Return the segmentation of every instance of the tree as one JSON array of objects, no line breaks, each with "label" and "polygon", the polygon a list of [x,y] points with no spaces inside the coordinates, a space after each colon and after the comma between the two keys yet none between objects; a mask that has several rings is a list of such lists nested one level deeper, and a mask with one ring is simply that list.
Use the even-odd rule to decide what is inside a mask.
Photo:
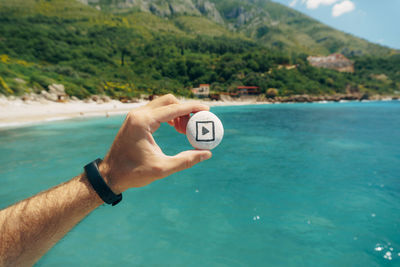
[{"label": "tree", "polygon": [[266,93],[266,96],[269,98],[275,98],[278,94],[278,90],[275,88],[269,88]]}]

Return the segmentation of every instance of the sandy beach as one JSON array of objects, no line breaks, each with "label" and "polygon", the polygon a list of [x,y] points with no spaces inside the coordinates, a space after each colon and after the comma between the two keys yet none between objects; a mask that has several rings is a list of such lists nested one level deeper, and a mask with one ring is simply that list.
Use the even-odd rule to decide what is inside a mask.
[{"label": "sandy beach", "polygon": [[[72,100],[62,103],[41,99],[38,101],[24,101],[19,98],[12,99],[0,96],[0,128],[11,128],[59,120],[63,120],[83,117],[123,115],[128,113],[132,109],[148,103],[148,100],[140,100],[135,103],[123,103],[116,100],[112,100],[108,102],[101,103],[89,100]],[[232,106],[243,105],[266,104],[272,104],[272,102],[260,102],[253,99],[249,99],[233,101],[232,100],[224,101],[196,100],[192,99],[178,98],[182,102],[191,102],[196,101],[211,106]],[[390,98],[382,98],[378,100],[362,100],[365,101],[388,101],[393,100]],[[327,103],[331,101],[314,101],[318,103]],[[350,100],[340,100],[340,102],[347,102]]]},{"label": "sandy beach", "polygon": [[[18,98],[13,100],[5,98],[0,98],[0,128],[16,127],[40,123],[58,120],[62,120],[82,117],[101,116],[109,116],[125,114],[130,110],[139,106],[144,105],[149,101],[142,100],[136,103],[125,103],[115,100],[105,103],[97,103],[93,101],[88,102],[80,101],[70,101],[63,103],[48,101],[24,101]],[[255,101],[242,101],[238,102],[234,101],[199,101],[210,106],[244,105],[255,104]],[[196,100],[180,99],[183,102],[195,101]]]}]

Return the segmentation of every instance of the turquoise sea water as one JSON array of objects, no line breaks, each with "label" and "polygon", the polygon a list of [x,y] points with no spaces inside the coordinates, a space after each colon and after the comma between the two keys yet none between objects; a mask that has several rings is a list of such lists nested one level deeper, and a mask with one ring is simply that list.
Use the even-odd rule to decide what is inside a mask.
[{"label": "turquoise sea water", "polygon": [[[141,189],[133,189],[124,193],[124,199],[117,207],[101,206],[75,228],[45,256],[39,261],[38,266],[110,266],[119,264],[125,266],[331,266],[400,266],[400,102],[372,102],[368,103],[300,104],[221,107],[212,109],[221,119],[225,128],[225,137],[220,146],[214,150],[213,158],[195,167]],[[105,154],[123,120],[123,116],[80,120],[73,120],[0,131],[0,208],[64,181],[80,173],[84,164]],[[185,136],[176,134],[169,126],[163,125],[154,137],[168,155],[190,148]]]}]

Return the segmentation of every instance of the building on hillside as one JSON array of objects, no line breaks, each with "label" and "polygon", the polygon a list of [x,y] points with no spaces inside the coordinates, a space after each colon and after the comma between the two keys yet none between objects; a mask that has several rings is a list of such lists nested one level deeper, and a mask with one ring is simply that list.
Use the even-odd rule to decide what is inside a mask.
[{"label": "building on hillside", "polygon": [[202,98],[208,98],[210,93],[210,85],[208,84],[200,84],[198,88],[195,88],[191,89],[191,90],[195,97]]},{"label": "building on hillside", "polygon": [[241,95],[259,95],[260,93],[259,87],[255,86],[238,86],[237,89],[238,94]]},{"label": "building on hillside", "polygon": [[310,65],[315,66],[313,67],[332,69],[342,72],[354,72],[354,62],[350,60],[343,55],[341,54],[336,53],[325,57],[309,56],[307,59]]},{"label": "building on hillside", "polygon": [[258,96],[260,93],[259,87],[255,86],[237,86],[234,90],[223,94],[228,95],[232,97],[236,97],[252,95]]}]

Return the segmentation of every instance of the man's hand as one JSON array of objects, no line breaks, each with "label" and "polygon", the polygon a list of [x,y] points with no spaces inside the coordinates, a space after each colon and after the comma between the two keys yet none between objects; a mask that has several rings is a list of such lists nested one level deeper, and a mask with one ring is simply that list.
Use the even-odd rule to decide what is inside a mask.
[{"label": "man's hand", "polygon": [[[171,94],[159,98],[129,113],[104,161],[100,165],[100,170],[107,183],[116,194],[120,193],[131,187],[140,187],[167,176],[175,172],[188,168],[201,161],[211,157],[211,151],[186,151],[174,156],[166,156],[155,142],[152,135],[159,127],[161,122],[166,122],[175,127],[178,132],[185,133],[186,126],[191,113],[208,109],[208,107],[200,104],[180,104]],[[92,211],[103,203],[88,181],[84,173],[69,181],[11,206],[0,211],[0,266],[31,266],[74,226]]]},{"label": "man's hand", "polygon": [[100,171],[108,184],[114,193],[118,194],[132,187],[141,187],[179,171],[189,168],[203,160],[209,159],[212,155],[210,151],[194,150],[182,152],[175,156],[169,156],[165,155],[155,141],[152,135],[160,126],[161,122],[167,122],[174,127],[179,132],[185,134],[187,123],[190,117],[190,113],[194,113],[200,111],[209,110],[209,107],[198,103],[188,103],[182,104],[172,95],[165,95],[153,101],[142,107],[132,110],[128,115],[124,123],[119,131],[109,152],[100,166]]}]

